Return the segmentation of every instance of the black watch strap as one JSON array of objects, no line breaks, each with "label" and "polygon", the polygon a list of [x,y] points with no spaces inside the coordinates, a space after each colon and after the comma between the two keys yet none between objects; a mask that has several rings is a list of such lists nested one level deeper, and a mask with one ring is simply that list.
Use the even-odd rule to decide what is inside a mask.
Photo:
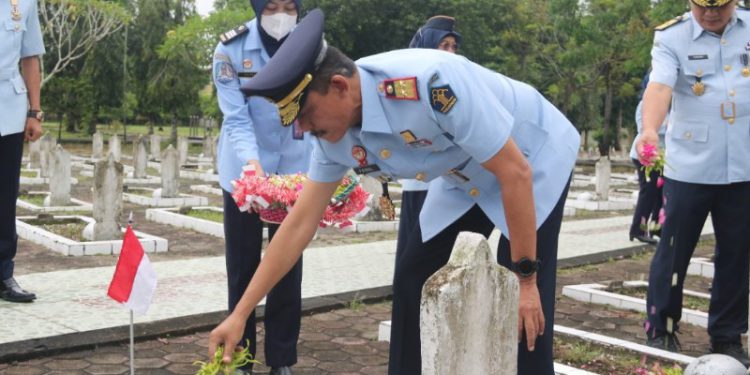
[{"label": "black watch strap", "polygon": [[541,263],[539,259],[534,260],[524,257],[517,262],[513,262],[510,269],[521,277],[524,278],[529,277],[533,275],[540,269]]}]

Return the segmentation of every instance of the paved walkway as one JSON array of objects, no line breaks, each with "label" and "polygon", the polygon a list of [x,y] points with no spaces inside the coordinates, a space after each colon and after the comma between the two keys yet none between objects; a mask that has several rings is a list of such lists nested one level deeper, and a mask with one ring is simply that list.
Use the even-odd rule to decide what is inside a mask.
[{"label": "paved walkway", "polygon": [[[107,297],[105,293],[114,270],[112,266],[30,274],[17,277],[21,285],[33,285],[39,299],[32,304],[16,304],[0,301],[0,315],[3,321],[0,331],[0,354],[7,354],[7,350],[14,347],[13,342],[86,332],[127,325],[128,313]],[[391,284],[395,251],[395,241],[382,241],[363,244],[336,246],[310,249],[305,252],[304,263],[303,298],[325,296],[387,286]],[[135,323],[146,323],[210,313],[220,313],[225,309],[226,277],[223,257],[206,257],[193,259],[155,262],[159,283],[154,301],[147,316],[136,317]],[[579,259],[604,254],[609,254],[639,245],[626,239],[631,217],[622,216],[611,218],[563,222],[559,255],[560,260]],[[495,232],[490,243],[496,243],[499,233]],[[703,233],[712,233],[709,221]]]}]

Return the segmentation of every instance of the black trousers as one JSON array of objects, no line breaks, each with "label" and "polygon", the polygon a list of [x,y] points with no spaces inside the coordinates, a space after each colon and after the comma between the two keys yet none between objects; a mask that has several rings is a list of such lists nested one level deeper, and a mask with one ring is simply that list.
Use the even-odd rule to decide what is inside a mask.
[{"label": "black trousers", "polygon": [[[265,361],[269,367],[293,366],[297,361],[297,342],[299,337],[301,313],[302,257],[271,291],[266,298],[264,323],[265,331]],[[224,190],[224,223],[228,288],[228,303],[229,311],[233,310],[245,291],[261,260],[263,222],[256,213],[240,212],[231,195]],[[254,311],[247,322],[241,344],[245,346],[249,339],[251,352],[255,357],[256,349],[256,316]],[[269,238],[273,236],[280,225],[268,224]]]},{"label": "black trousers", "polygon": [[427,190],[419,190],[415,191],[403,191],[402,195],[397,242],[396,253],[396,263],[403,252],[406,245],[419,220],[419,216],[423,205],[427,195]]},{"label": "black trousers", "polygon": [[0,136],[0,280],[5,280],[13,276],[14,266],[14,259],[17,251],[16,214],[16,202],[18,195],[21,163],[23,150],[24,132]]},{"label": "black trousers", "polygon": [[662,236],[651,264],[649,277],[647,334],[653,337],[676,331],[681,316],[684,280],[688,266],[707,216],[711,214],[716,240],[715,273],[712,286],[708,330],[712,342],[740,342],[740,335],[748,329],[748,288],[750,233],[750,182],[721,185],[709,185],[688,183],[665,179],[664,191],[666,220],[662,228]]},{"label": "black trousers", "polygon": [[647,179],[641,163],[636,159],[632,159],[638,173],[639,189],[639,194],[632,222],[629,233],[631,237],[648,235],[647,230],[649,223],[649,219],[652,222],[658,222],[659,212],[662,207],[662,188],[657,187],[657,181],[660,174],[656,171],[652,171]]},{"label": "black trousers", "polygon": [[[488,238],[495,226],[476,204],[464,215],[437,235],[423,244],[421,238],[421,227],[417,222],[407,239],[406,244],[396,263],[393,288],[394,295],[393,304],[389,367],[389,375],[412,375],[421,373],[420,306],[422,288],[427,278],[447,263],[458,234],[463,231],[477,232]],[[567,192],[566,188],[553,211],[537,231],[537,256],[542,262],[537,279],[545,321],[545,334],[537,338],[534,352],[528,352],[525,338],[518,346],[518,373],[533,375],[554,375],[552,344],[556,279],[557,251],[558,239]],[[498,262],[507,267],[511,264],[510,244],[506,236],[502,236],[498,248]]]}]

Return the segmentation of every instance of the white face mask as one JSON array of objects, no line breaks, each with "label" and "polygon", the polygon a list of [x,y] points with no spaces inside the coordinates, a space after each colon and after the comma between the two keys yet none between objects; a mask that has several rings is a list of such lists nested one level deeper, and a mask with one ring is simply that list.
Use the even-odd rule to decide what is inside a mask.
[{"label": "white face mask", "polygon": [[284,13],[277,13],[272,15],[263,15],[261,18],[261,26],[266,32],[269,35],[277,40],[279,40],[286,36],[293,28],[296,25],[297,17]]}]

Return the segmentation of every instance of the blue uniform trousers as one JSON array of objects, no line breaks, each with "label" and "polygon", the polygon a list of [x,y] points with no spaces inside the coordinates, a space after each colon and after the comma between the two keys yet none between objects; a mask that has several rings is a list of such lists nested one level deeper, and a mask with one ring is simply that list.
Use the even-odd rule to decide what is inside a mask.
[{"label": "blue uniform trousers", "polygon": [[[297,342],[299,337],[301,312],[302,257],[296,264],[276,285],[266,297],[264,324],[265,330],[265,363],[271,367],[293,366],[297,361]],[[228,303],[229,311],[233,310],[245,291],[261,260],[263,222],[257,213],[250,214],[239,210],[230,193],[224,191],[224,223],[228,288]],[[256,316],[254,311],[247,322],[241,344],[245,346],[249,339],[251,354],[256,355]],[[280,225],[268,224],[269,238],[273,236]]]},{"label": "blue uniform trousers", "polygon": [[[421,352],[419,318],[422,287],[429,277],[447,263],[458,234],[463,231],[477,232],[488,238],[495,226],[476,204],[459,219],[427,242],[422,243],[420,225],[415,225],[396,264],[393,289],[393,304],[389,370],[389,375],[412,375],[421,373]],[[537,256],[542,262],[537,278],[545,321],[545,331],[543,336],[538,337],[534,352],[527,352],[525,338],[519,345],[518,374],[554,375],[552,355],[552,339],[553,333],[558,239],[567,191],[567,187],[550,215],[537,231]],[[498,262],[507,267],[511,263],[509,242],[506,236],[502,236],[498,248]]]},{"label": "blue uniform trousers", "polygon": [[13,260],[17,251],[16,214],[16,204],[19,188],[19,183],[24,137],[24,132],[0,136],[0,174],[2,181],[0,185],[0,280],[4,280],[13,276],[14,264]]},{"label": "blue uniform trousers", "polygon": [[672,320],[672,331],[676,331],[681,316],[684,280],[688,266],[707,216],[711,213],[716,240],[715,273],[713,282],[709,312],[708,332],[713,342],[740,342],[740,335],[748,328],[748,276],[750,239],[750,182],[737,183],[725,185],[711,185],[688,183],[665,179],[664,191],[666,220],[662,228],[662,236],[650,267],[648,296],[647,301],[649,315],[646,329],[651,338],[668,332],[668,320]]},{"label": "blue uniform trousers", "polygon": [[402,195],[401,204],[398,233],[396,253],[396,263],[403,252],[406,245],[415,228],[418,223],[421,210],[427,195],[427,190],[417,190],[415,191],[403,191]]},{"label": "blue uniform trousers", "polygon": [[657,181],[659,177],[658,171],[652,171],[647,179],[641,163],[636,159],[632,159],[638,173],[639,189],[639,194],[629,234],[631,237],[638,236],[644,236],[648,234],[646,229],[648,228],[649,222],[658,222],[658,215],[662,205],[662,188],[657,187]]}]

